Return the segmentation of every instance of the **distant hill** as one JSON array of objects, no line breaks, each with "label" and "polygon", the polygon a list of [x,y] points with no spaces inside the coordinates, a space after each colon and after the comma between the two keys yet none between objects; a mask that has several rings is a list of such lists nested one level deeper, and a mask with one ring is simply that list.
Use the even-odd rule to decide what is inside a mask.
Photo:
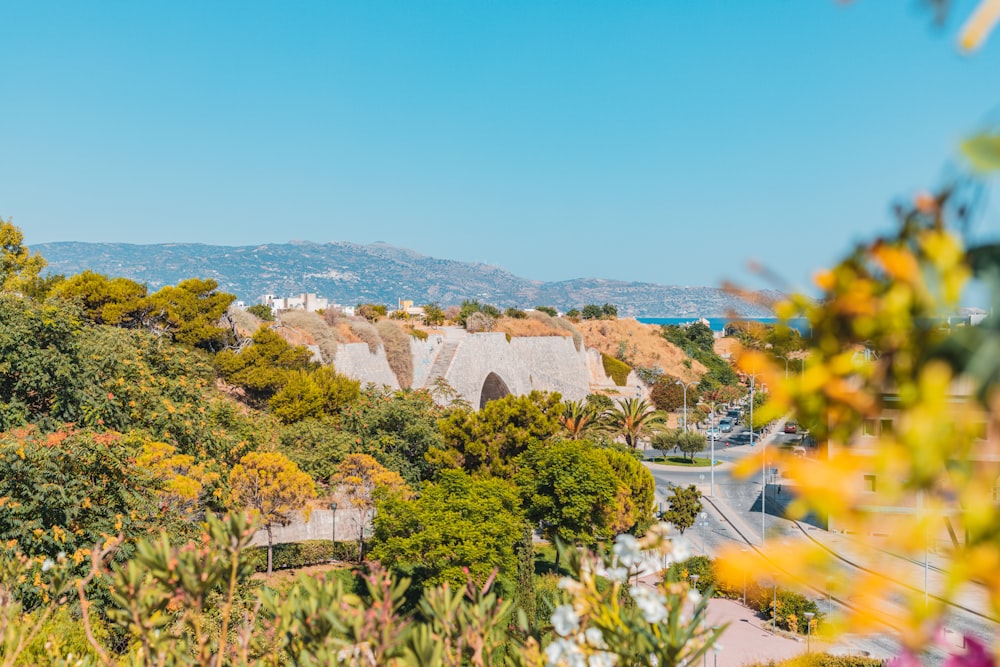
[{"label": "distant hill", "polygon": [[59,242],[31,246],[46,258],[49,272],[70,275],[88,269],[111,276],[122,276],[148,285],[151,290],[192,277],[216,279],[222,289],[249,303],[256,303],[261,295],[289,296],[309,292],[345,305],[369,302],[395,305],[398,299],[410,299],[416,304],[435,302],[446,307],[472,298],[504,308],[511,306],[527,308],[545,304],[563,310],[588,304],[615,303],[621,316],[705,317],[737,315],[766,317],[772,315],[766,308],[744,302],[716,288],[671,286],[588,278],[556,282],[531,281],[491,265],[437,259],[381,243],[363,245],[341,242],[321,244],[306,242],[252,246],[216,246],[200,244],[166,244],[144,245],[104,243]]}]

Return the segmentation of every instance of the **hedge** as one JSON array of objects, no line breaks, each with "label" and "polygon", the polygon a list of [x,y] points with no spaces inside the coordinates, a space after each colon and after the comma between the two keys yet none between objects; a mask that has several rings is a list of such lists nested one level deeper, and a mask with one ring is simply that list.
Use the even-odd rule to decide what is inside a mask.
[{"label": "hedge", "polygon": [[[311,540],[302,542],[277,544],[273,545],[272,562],[272,570],[295,568],[329,562],[333,560],[344,560],[348,561],[356,559],[358,551],[357,541],[340,541],[333,543],[328,540]],[[256,572],[267,572],[267,546],[250,548],[246,552],[246,558],[254,567]]]},{"label": "hedge", "polygon": [[786,660],[778,662],[772,660],[764,662],[749,663],[746,667],[881,667],[886,663],[881,659],[859,656],[835,655],[827,653],[810,653]]},{"label": "hedge", "polygon": [[629,365],[617,359],[606,354],[602,353],[602,358],[604,370],[607,375],[612,378],[616,385],[621,387],[626,385],[628,375],[632,370]]}]

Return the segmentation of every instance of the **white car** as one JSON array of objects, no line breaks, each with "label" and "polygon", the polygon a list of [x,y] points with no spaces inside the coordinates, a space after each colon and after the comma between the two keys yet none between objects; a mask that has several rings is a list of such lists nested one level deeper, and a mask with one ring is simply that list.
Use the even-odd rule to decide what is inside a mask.
[{"label": "white car", "polygon": [[722,433],[718,427],[711,427],[707,429],[705,434],[707,439],[713,440],[717,440],[723,437]]}]

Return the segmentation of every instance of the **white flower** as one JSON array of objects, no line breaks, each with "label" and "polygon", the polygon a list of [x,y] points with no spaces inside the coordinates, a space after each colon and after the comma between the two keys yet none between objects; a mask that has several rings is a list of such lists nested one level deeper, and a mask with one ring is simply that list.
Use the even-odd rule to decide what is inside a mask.
[{"label": "white flower", "polygon": [[602,651],[593,654],[589,657],[588,664],[589,667],[613,667],[618,657],[617,655],[612,653]]},{"label": "white flower", "polygon": [[589,645],[593,648],[600,649],[606,649],[607,645],[599,628],[591,627],[585,631],[584,636],[587,643]]},{"label": "white flower", "polygon": [[43,562],[41,568],[43,572],[50,570],[55,565],[54,561],[50,558],[46,558]]},{"label": "white flower", "polygon": [[700,592],[696,589],[692,587],[688,592],[686,598],[691,603],[696,605],[700,603],[702,599]]},{"label": "white flower", "polygon": [[550,667],[558,667],[564,665],[571,667],[587,667],[586,659],[580,647],[571,640],[564,638],[556,638],[545,650],[546,664]]},{"label": "white flower", "polygon": [[572,605],[560,605],[554,611],[551,618],[552,625],[557,634],[563,637],[567,637],[579,628],[579,617]]},{"label": "white flower", "polygon": [[605,575],[608,580],[618,583],[624,582],[628,577],[628,570],[624,567],[611,567],[606,570]]},{"label": "white flower", "polygon": [[655,654],[651,654],[649,657],[649,662],[652,667],[658,667],[659,662],[658,658]]},{"label": "white flower", "polygon": [[639,609],[648,623],[654,624],[662,622],[667,617],[668,613],[665,597],[657,592],[645,587],[637,586],[632,586],[629,591]]},{"label": "white flower", "polygon": [[615,543],[613,551],[619,562],[624,567],[629,568],[638,564],[641,560],[641,548],[639,542],[634,536],[627,534],[622,534],[616,537]]},{"label": "white flower", "polygon": [[686,538],[678,536],[665,543],[664,549],[668,564],[683,562],[689,559],[693,554],[690,546],[690,542]]}]

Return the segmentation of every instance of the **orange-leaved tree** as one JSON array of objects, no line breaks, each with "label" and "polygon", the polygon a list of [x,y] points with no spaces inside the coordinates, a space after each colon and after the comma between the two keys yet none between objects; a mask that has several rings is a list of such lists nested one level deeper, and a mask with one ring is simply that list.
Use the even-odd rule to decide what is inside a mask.
[{"label": "orange-leaved tree", "polygon": [[347,456],[338,468],[338,472],[331,478],[331,485],[347,498],[352,507],[358,512],[359,540],[358,560],[363,560],[364,552],[364,529],[372,517],[379,494],[389,492],[398,492],[409,493],[409,488],[399,474],[382,466],[375,458],[369,455],[356,453]]},{"label": "orange-leaved tree", "polygon": [[317,496],[313,479],[284,455],[274,452],[251,452],[243,457],[230,473],[231,501],[233,505],[247,509],[259,516],[266,529],[268,538],[267,573],[271,574],[273,557],[273,541],[272,528],[274,524],[286,524],[294,512],[305,510],[308,520],[308,502]]}]

